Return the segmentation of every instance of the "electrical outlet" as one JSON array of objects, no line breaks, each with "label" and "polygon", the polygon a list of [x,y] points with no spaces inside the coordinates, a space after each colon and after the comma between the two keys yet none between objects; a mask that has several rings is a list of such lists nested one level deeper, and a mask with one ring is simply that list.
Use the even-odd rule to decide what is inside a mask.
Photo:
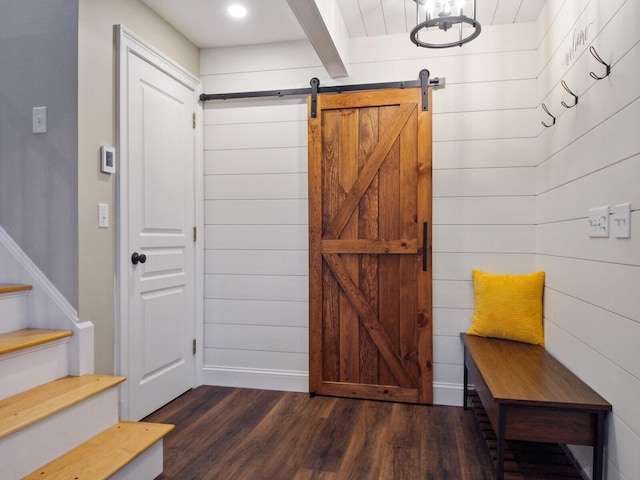
[{"label": "electrical outlet", "polygon": [[593,208],[589,210],[588,221],[588,227],[589,237],[602,237],[606,238],[609,237],[609,206],[605,206],[603,207]]},{"label": "electrical outlet", "polygon": [[630,203],[615,205],[612,217],[613,228],[613,233],[616,238],[630,238],[630,233],[631,207]]}]

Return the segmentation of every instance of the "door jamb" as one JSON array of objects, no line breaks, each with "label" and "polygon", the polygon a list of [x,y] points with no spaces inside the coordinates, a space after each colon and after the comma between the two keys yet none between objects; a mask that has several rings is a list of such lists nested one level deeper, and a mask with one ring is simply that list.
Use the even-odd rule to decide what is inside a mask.
[{"label": "door jamb", "polygon": [[[203,384],[203,367],[204,284],[204,232],[203,149],[203,109],[198,100],[203,88],[200,79],[122,25],[114,25],[114,32],[116,47],[116,141],[117,163],[115,205],[115,223],[116,229],[115,250],[114,327],[114,373],[126,377],[129,371],[128,344],[128,302],[129,282],[127,273],[130,266],[129,252],[128,209],[129,205],[127,168],[129,140],[127,131],[128,127],[128,55],[136,55],[163,71],[193,91],[195,117],[194,174],[194,211],[195,227],[199,233],[194,243],[194,280],[195,322],[194,329],[196,342],[199,347],[194,359],[194,387]],[[129,410],[128,400],[129,394],[128,381],[120,384],[120,418],[128,418]]]}]

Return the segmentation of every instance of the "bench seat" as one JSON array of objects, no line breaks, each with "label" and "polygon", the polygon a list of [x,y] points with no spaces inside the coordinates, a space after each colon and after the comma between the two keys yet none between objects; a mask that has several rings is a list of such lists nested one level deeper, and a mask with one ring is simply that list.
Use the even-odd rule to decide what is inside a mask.
[{"label": "bench seat", "polygon": [[505,445],[507,441],[520,441],[594,446],[593,475],[594,480],[602,480],[604,439],[604,423],[606,415],[611,409],[611,405],[565,367],[542,347],[513,341],[473,336],[462,333],[461,337],[465,348],[464,363],[464,407],[468,408],[469,384],[473,384],[497,438],[497,480],[504,480]]}]

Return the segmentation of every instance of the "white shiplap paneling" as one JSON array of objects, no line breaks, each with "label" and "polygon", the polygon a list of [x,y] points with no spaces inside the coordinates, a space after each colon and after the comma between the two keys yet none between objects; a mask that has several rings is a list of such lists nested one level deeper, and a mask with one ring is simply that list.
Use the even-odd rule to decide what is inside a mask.
[{"label": "white shiplap paneling", "polygon": [[206,299],[204,307],[207,323],[219,323],[269,326],[306,327],[308,323],[307,313],[309,308],[305,301],[250,300],[244,299]]},{"label": "white shiplap paneling", "polygon": [[[230,250],[234,249],[245,250],[303,250],[308,247],[307,224],[258,224],[254,222],[247,224],[211,224],[205,227],[205,248],[210,249],[217,249]],[[236,209],[237,205],[234,201],[231,205],[223,205],[222,208]],[[253,217],[240,219],[252,221]]]},{"label": "white shiplap paneling", "polygon": [[[535,218],[535,196],[509,196],[509,203],[505,202],[505,196],[504,192],[499,196],[442,196],[433,198],[433,207],[434,211],[433,220],[434,224],[442,225],[459,224],[473,225],[486,224],[501,225],[531,223]],[[438,172],[433,173],[437,176]]]},{"label": "white shiplap paneling", "polygon": [[204,130],[204,150],[215,150],[220,149],[225,150],[255,148],[278,148],[307,146],[307,128],[306,121],[293,121],[256,123],[240,125],[232,124],[205,125]]},{"label": "white shiplap paneling", "polygon": [[[433,197],[447,197],[454,196],[458,197],[515,196],[534,196],[536,184],[535,168],[521,167],[523,168],[499,168],[477,169],[450,169],[434,170],[433,175]],[[525,220],[533,220],[532,217]]]},{"label": "white shiplap paneling", "polygon": [[433,145],[433,166],[434,170],[449,168],[507,167],[535,166],[539,161],[539,143],[537,137],[529,138],[497,138],[477,140],[453,141],[436,141]]},{"label": "white shiplap paneling", "polygon": [[[308,209],[306,199],[262,199],[258,200],[236,199],[219,199],[217,200],[205,200],[204,213],[206,225],[306,225],[308,221]],[[205,191],[205,195],[210,194]]]},{"label": "white shiplap paneling", "polygon": [[233,275],[205,274],[204,285],[205,298],[222,299],[249,300],[308,301],[308,277],[304,276],[276,275]]},{"label": "white shiplap paneling", "polygon": [[[350,76],[339,83],[365,83],[413,79],[427,62],[432,75],[446,76],[451,89],[434,93],[434,301],[440,319],[455,318],[445,327],[436,327],[435,346],[436,401],[461,403],[462,361],[459,332],[467,329],[474,298],[469,273],[474,269],[527,272],[534,268],[534,236],[538,121],[536,110],[537,37],[515,36],[513,26],[502,26],[484,31],[481,43],[444,54],[406,48],[406,35],[352,41]],[[205,283],[205,321],[208,325],[207,365],[221,382],[233,376],[256,380],[261,367],[254,349],[269,342],[255,343],[262,335],[288,335],[292,332],[279,326],[306,324],[307,279],[302,262],[306,253],[307,203],[303,180],[306,176],[306,108],[304,100],[264,99],[207,105],[205,112],[205,201],[207,261]],[[259,77],[262,89],[307,86],[310,76],[318,76],[323,84],[338,83],[317,72],[313,61],[280,58],[289,54],[286,44],[203,54],[204,88],[211,92],[253,90]],[[269,350],[267,362],[279,384],[278,372],[299,371],[299,365]],[[305,50],[299,45],[290,54],[295,58]],[[529,25],[522,27],[527,33],[536,31]]]},{"label": "white shiplap paneling", "polygon": [[475,269],[494,273],[502,273],[513,274],[528,273],[535,261],[535,257],[533,253],[524,254],[514,253],[468,253],[455,252],[451,253],[433,253],[433,277],[437,280],[471,280],[471,271]]},{"label": "white shiplap paneling", "polygon": [[[632,229],[638,220],[639,191],[636,180],[639,176],[640,146],[638,138],[638,76],[640,72],[640,33],[635,26],[640,15],[640,3],[621,0],[606,2],[569,0],[551,2],[558,13],[550,22],[540,49],[540,97],[558,116],[557,124],[540,135],[541,145],[537,184],[537,266],[546,271],[545,312],[545,347],[614,406],[607,424],[606,477],[618,479],[636,479],[640,473],[640,460],[635,452],[640,451],[640,416],[637,412],[637,400],[640,396],[640,354],[638,349],[640,330],[640,304],[637,293],[640,280],[636,231],[631,239],[588,238],[586,220],[589,208],[627,202],[633,204]],[[595,46],[602,58],[613,64],[611,77],[598,82],[588,75],[591,70],[603,75],[604,69],[588,52],[589,45]],[[578,106],[569,110],[559,105],[561,100],[570,101],[560,84],[562,78],[580,96]],[[588,468],[590,453],[577,449],[579,460]],[[575,42],[575,34],[587,32],[587,42]]]},{"label": "white shiplap paneling", "polygon": [[307,199],[307,172],[299,172],[291,173],[220,175],[207,175],[204,180],[205,198],[210,199],[285,199],[289,198],[296,199]]},{"label": "white shiplap paneling", "polygon": [[535,225],[433,225],[433,253],[442,253],[466,252],[473,253],[531,253],[535,252]]},{"label": "white shiplap paneling", "polygon": [[206,151],[204,157],[204,175],[210,175],[241,174],[247,172],[255,174],[291,173],[307,171],[307,147],[293,147],[262,149],[246,149],[212,150]]},{"label": "white shiplap paneling", "polygon": [[205,271],[214,274],[227,274],[248,275],[252,274],[263,275],[283,275],[308,276],[308,254],[306,250],[267,250],[263,249],[249,250],[234,250],[207,250],[205,254]]},{"label": "white shiplap paneling", "polygon": [[[447,78],[447,88],[434,92],[432,107],[434,111],[434,368],[437,402],[460,404],[462,375],[459,332],[468,329],[473,311],[472,268],[516,274],[543,268],[547,274],[545,311],[547,348],[615,406],[608,425],[607,477],[634,480],[640,471],[640,423],[637,410],[640,359],[637,352],[640,318],[637,230],[638,208],[640,88],[639,1],[549,0],[538,23],[484,27],[481,37],[463,48],[437,52],[414,48],[404,35],[352,39],[350,78],[329,80],[309,44],[294,44],[202,51],[205,91],[218,92],[307,86],[310,78],[317,75],[322,84],[379,82],[414,79],[422,67]],[[307,205],[301,181],[306,173],[306,107],[304,100],[268,99],[205,107],[206,236],[207,259],[205,312],[209,345],[205,345],[205,361],[214,381],[263,388],[304,388],[307,308],[304,256],[306,251]],[[589,239],[583,227],[588,208],[631,201],[633,239]],[[608,80],[595,82],[588,71],[603,71],[587,51],[591,43],[614,67]],[[568,110],[559,101],[571,101],[560,85],[562,78],[581,96],[578,107]],[[559,119],[551,130],[539,125],[546,119],[539,106],[543,100]],[[573,32],[589,27],[588,42],[576,46]],[[276,190],[259,184],[276,178]]]}]

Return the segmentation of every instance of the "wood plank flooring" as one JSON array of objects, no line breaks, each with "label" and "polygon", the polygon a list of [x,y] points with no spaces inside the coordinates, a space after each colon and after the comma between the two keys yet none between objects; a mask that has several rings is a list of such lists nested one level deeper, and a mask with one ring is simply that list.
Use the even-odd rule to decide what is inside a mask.
[{"label": "wood plank flooring", "polygon": [[368,480],[385,479],[476,480],[493,479],[492,465],[487,448],[472,411],[455,407],[411,405],[316,396],[310,399],[309,394],[203,386],[188,392],[148,417],[144,421],[175,424],[176,429],[164,438],[164,472],[157,480],[330,480],[357,479]]}]

